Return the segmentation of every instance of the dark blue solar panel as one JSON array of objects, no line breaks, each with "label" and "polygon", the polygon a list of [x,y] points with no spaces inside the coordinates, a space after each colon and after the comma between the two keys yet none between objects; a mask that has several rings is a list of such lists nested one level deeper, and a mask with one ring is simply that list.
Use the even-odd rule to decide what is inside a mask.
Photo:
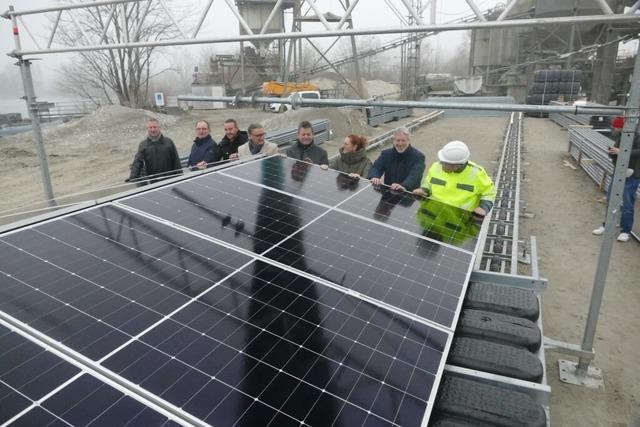
[{"label": "dark blue solar panel", "polygon": [[239,180],[216,174],[209,174],[198,178],[180,183],[158,190],[145,193],[123,201],[124,205],[139,209],[172,222],[253,252],[262,253],[281,241],[324,212],[325,208],[282,193],[259,187]]},{"label": "dark blue solar panel", "polygon": [[20,335],[0,325],[0,424],[10,421],[9,426],[51,426],[85,425],[98,426],[135,424],[148,426],[177,425],[161,414],[93,377],[87,374],[79,375],[80,369]]},{"label": "dark blue solar panel", "polygon": [[[26,339],[20,335],[0,325],[0,384],[30,401],[38,400],[58,387],[78,373],[79,369],[50,352]],[[0,404],[0,410],[4,414],[5,410],[9,405]]]},{"label": "dark blue solar panel", "polygon": [[349,426],[380,425],[420,426],[433,401],[436,380],[449,334],[277,267],[258,261],[237,273],[148,333],[104,362],[105,366],[196,416],[213,425],[324,425]]},{"label": "dark blue solar panel", "polygon": [[170,420],[165,416],[148,407],[108,385],[89,375],[85,374],[42,403],[43,408],[68,423],[75,426],[120,426],[129,425],[152,426],[179,426],[179,424]]},{"label": "dark blue solar panel", "polygon": [[7,261],[0,266],[1,293],[0,309],[91,358],[97,360],[149,327],[247,262],[250,258],[215,244],[184,234],[165,226],[112,207],[104,207],[5,236],[0,239],[0,258]]},{"label": "dark blue solar panel", "polygon": [[429,199],[417,198],[404,192],[400,193],[392,191],[387,186],[369,187],[341,205],[340,209],[347,213],[352,213],[419,234],[431,239],[473,251],[475,250],[482,219],[465,210]]},{"label": "dark blue solar panel", "polygon": [[255,184],[259,184],[312,200],[326,205],[333,206],[345,200],[359,190],[369,185],[369,181],[364,179],[354,180],[343,174],[330,170],[322,170],[319,166],[283,157],[272,157],[264,160],[249,163],[228,169],[220,173],[247,180]]},{"label": "dark blue solar panel", "polygon": [[472,254],[418,237],[413,237],[403,232],[388,228],[339,212],[333,211],[322,217],[265,255],[270,258],[287,265],[317,276],[362,294],[450,328],[453,322],[471,266]]},{"label": "dark blue solar panel", "polygon": [[[451,334],[405,314],[410,313],[451,329],[471,266],[472,254],[455,246],[472,249],[477,241],[472,227],[436,203],[374,190],[366,180],[355,180],[334,172],[279,157],[257,161],[190,179],[125,199],[121,205],[105,205],[0,237],[0,309],[196,417],[214,425],[324,426],[419,425],[427,423]],[[15,425],[43,425],[65,421],[75,425],[160,425],[173,422],[93,377],[85,375],[64,386],[37,408],[31,398],[0,380],[0,409],[22,414]],[[31,382],[25,374],[21,386],[25,390],[46,390],[59,380],[46,374]],[[241,247],[297,270],[285,271],[271,261],[256,260],[238,251]],[[4,355],[0,346],[0,361],[17,359],[16,353]],[[233,246],[216,245],[204,236],[210,236]],[[373,304],[341,286],[384,304]],[[144,212],[159,217],[159,221],[144,217]],[[296,274],[302,270],[310,279]]]}]

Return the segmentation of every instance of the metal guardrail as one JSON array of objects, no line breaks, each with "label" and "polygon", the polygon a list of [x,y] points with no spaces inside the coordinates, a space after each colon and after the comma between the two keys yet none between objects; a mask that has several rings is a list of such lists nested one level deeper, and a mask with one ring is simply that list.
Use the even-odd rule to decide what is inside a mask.
[{"label": "metal guardrail", "polygon": [[409,108],[391,107],[366,107],[367,124],[371,126],[375,126],[402,118],[410,116],[413,114],[413,109]]},{"label": "metal guardrail", "polygon": [[601,190],[605,190],[609,187],[614,168],[613,164],[608,155],[608,148],[613,145],[613,141],[595,130],[583,128],[569,128],[568,151],[582,169],[594,180]]}]

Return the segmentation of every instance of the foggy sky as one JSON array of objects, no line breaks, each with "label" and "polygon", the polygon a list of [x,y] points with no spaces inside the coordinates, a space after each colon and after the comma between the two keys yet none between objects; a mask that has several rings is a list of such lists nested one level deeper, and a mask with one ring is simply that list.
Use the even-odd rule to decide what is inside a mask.
[{"label": "foggy sky", "polygon": [[[363,0],[354,8],[353,17],[355,26],[361,28],[399,26],[400,22],[390,8],[381,0]],[[40,56],[41,61],[34,62],[33,68],[36,79],[36,90],[39,96],[56,93],[54,82],[60,77],[57,70],[61,63],[71,59],[73,54],[49,54]],[[215,0],[206,20],[198,37],[238,34],[237,21],[223,0]],[[0,19],[0,50],[3,54],[0,63],[0,77],[4,77],[5,85],[0,80],[0,90],[6,90],[22,92],[20,87],[7,83],[7,73],[19,79],[18,68],[12,65],[16,60],[5,55],[15,48],[11,28],[11,22],[6,19]],[[438,0],[438,14],[435,22],[444,23],[473,13],[464,0]],[[23,17],[25,23],[41,47],[45,46],[50,33],[49,20],[55,13],[28,15]],[[190,34],[198,20],[205,2],[189,0],[174,0],[167,2],[169,6],[192,16],[184,22],[185,33]],[[16,10],[25,10],[53,6],[60,4],[54,0],[0,0],[0,13],[8,10],[10,4],[14,5]],[[168,61],[177,56],[183,58],[197,58],[202,51],[212,47],[199,46],[172,48],[162,48],[164,58]],[[440,55],[450,55],[462,38],[461,32],[448,32],[440,35],[430,43],[439,46],[443,46]],[[322,11],[330,11],[340,16],[342,9],[337,0],[324,0],[316,2]],[[36,49],[36,46],[20,23],[22,49]],[[228,43],[212,46],[216,53],[224,53],[237,51],[238,43]],[[476,0],[476,4],[482,10],[495,6],[499,0]],[[320,23],[305,23],[303,28],[306,32],[324,29]],[[406,16],[405,8],[400,0],[391,1]],[[381,41],[397,38],[398,35],[375,37]],[[332,40],[320,39],[317,44],[327,46]],[[428,9],[424,14],[424,20],[428,23],[429,15]],[[309,7],[304,6],[303,12]]]}]

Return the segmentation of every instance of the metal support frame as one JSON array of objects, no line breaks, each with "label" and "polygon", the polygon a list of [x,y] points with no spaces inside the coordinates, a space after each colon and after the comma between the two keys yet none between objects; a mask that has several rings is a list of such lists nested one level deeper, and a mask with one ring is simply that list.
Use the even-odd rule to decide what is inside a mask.
[{"label": "metal support frame", "polygon": [[[50,206],[55,206],[55,200],[49,172],[47,157],[43,141],[40,120],[31,71],[30,69],[31,61],[19,57],[17,64],[20,68],[27,108],[33,127],[34,144],[40,163],[40,169],[45,198]],[[17,15],[11,15],[15,47],[19,50],[21,48],[21,44],[17,22]],[[13,6],[10,6],[10,11],[13,11]]]},{"label": "metal support frame", "polygon": [[476,15],[480,21],[486,22],[486,19],[482,14],[480,10],[473,0],[466,0],[467,3]]},{"label": "metal support frame", "polygon": [[511,0],[509,3],[497,19],[499,21],[501,21],[507,18],[512,9],[518,4],[520,0]]},{"label": "metal support frame", "polygon": [[[626,171],[628,167],[634,136],[638,128],[638,122],[640,91],[640,46],[636,56],[629,102],[625,116],[626,118],[622,134],[619,153],[614,171],[610,192],[610,199],[607,209],[604,232],[593,285],[591,300],[581,348],[586,353],[593,352],[593,348],[597,323],[605,287],[607,274],[609,266],[614,238],[615,225],[618,206],[621,206]],[[586,386],[593,386],[593,381],[599,373],[590,368],[591,359],[582,355],[577,364],[568,366],[569,374],[574,375],[577,382]]]},{"label": "metal support frame", "polygon": [[[439,32],[465,30],[475,30],[495,28],[508,28],[538,26],[549,26],[574,24],[640,24],[640,16],[620,14],[606,15],[577,16],[549,18],[517,19],[498,21],[488,21],[476,22],[390,27],[340,30],[330,30],[310,32],[288,33],[253,34],[248,26],[235,7],[230,7],[232,11],[248,34],[196,39],[189,38],[165,40],[149,40],[136,42],[118,43],[25,50],[17,49],[9,54],[12,56],[37,55],[70,52],[74,52],[168,46],[237,42],[244,41],[248,42],[269,41],[284,39],[328,38],[346,35],[358,36],[376,34],[385,34]],[[23,12],[17,12],[7,11],[2,16],[6,18],[26,14]],[[91,3],[83,7],[95,6]],[[225,0],[228,4],[233,0]],[[53,8],[53,11],[62,10]]]},{"label": "metal support frame", "polygon": [[[298,97],[293,97],[290,102],[294,108],[308,106],[341,107],[345,106],[362,107],[397,107],[435,109],[487,110],[492,111],[543,113],[561,113],[616,116],[624,113],[626,109],[618,107],[611,107],[567,106],[486,103],[476,103],[425,101],[384,101],[369,99],[310,99]],[[282,102],[282,98],[270,97],[246,97],[178,95],[178,101],[208,101],[237,102],[261,104],[267,103]]]}]

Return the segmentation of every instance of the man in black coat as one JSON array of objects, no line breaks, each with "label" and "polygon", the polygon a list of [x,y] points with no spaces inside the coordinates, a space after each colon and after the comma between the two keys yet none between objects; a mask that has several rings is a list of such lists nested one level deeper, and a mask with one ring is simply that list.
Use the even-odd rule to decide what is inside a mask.
[{"label": "man in black coat", "polygon": [[326,151],[314,144],[314,133],[311,123],[307,121],[302,121],[298,127],[298,137],[296,142],[292,146],[287,149],[286,154],[288,157],[307,162],[320,165],[321,168],[328,169],[328,156]]},{"label": "man in black coat", "polygon": [[227,119],[224,123],[224,131],[225,135],[221,140],[219,145],[220,159],[215,160],[238,160],[238,147],[249,141],[248,135],[246,131],[241,131],[238,127],[236,120],[232,119]]},{"label": "man in black coat", "polygon": [[150,118],[147,123],[147,138],[140,143],[132,165],[130,175],[127,181],[136,180],[142,177],[147,176],[154,178],[153,181],[173,175],[182,174],[180,159],[175,145],[171,139],[162,135],[159,121],[154,118]]},{"label": "man in black coat", "polygon": [[425,168],[425,155],[410,145],[410,131],[405,127],[398,127],[394,132],[393,147],[382,151],[380,156],[373,164],[369,172],[368,179],[370,179],[373,185],[380,185],[382,182],[382,177],[384,174],[384,184],[390,186],[392,190],[399,191],[412,191],[419,187]]},{"label": "man in black coat", "polygon": [[187,166],[193,170],[204,169],[210,166],[212,163],[220,160],[220,151],[218,146],[212,138],[210,134],[210,126],[208,122],[204,120],[196,121],[196,137],[192,146]]}]

